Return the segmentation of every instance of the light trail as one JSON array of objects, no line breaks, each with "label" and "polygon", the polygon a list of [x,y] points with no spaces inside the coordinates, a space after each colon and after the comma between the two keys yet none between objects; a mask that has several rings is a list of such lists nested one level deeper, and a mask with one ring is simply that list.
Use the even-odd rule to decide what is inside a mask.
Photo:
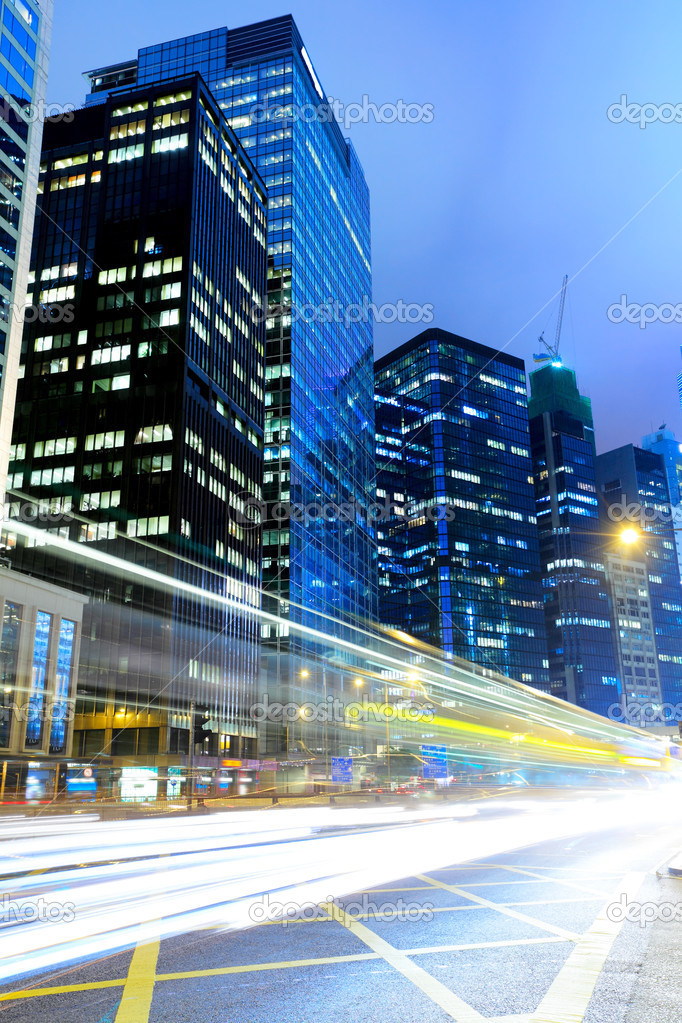
[{"label": "light trail", "polygon": [[[567,766],[575,770],[641,773],[647,770],[680,771],[681,765],[669,756],[670,743],[644,732],[603,718],[470,662],[447,659],[423,643],[401,634],[336,622],[323,614],[315,616],[319,629],[296,621],[294,616],[284,618],[224,594],[216,593],[84,544],[80,544],[13,519],[11,528],[34,543],[54,548],[61,555],[143,581],[147,584],[271,624],[301,638],[310,648],[311,660],[315,646],[332,647],[353,662],[352,671],[376,680],[377,686],[398,686],[409,690],[420,689],[422,706],[430,704],[437,713],[431,722],[410,723],[400,708],[394,708],[390,742],[417,752],[423,743],[446,743],[451,761],[484,761],[501,772],[536,768],[554,770]],[[375,708],[373,719],[356,722],[348,718],[344,725],[353,746],[356,733],[383,742],[382,731],[387,727]]]},{"label": "light trail", "polygon": [[[207,817],[105,823],[91,820],[9,821],[0,848],[0,872],[4,876],[5,924],[0,929],[0,978],[5,980],[54,968],[86,956],[99,956],[148,940],[205,928],[238,929],[292,912],[285,907],[302,910],[396,880],[470,860],[483,859],[540,842],[612,828],[636,817],[640,826],[659,821],[681,802],[668,786],[658,792],[553,800],[533,798],[424,807],[313,808],[217,814]],[[57,914],[54,919],[11,920],[31,912],[40,900]]]}]

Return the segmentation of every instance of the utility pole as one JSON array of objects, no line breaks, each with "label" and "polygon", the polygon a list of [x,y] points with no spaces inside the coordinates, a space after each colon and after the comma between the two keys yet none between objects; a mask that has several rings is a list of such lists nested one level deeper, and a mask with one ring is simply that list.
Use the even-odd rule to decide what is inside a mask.
[{"label": "utility pole", "polygon": [[190,705],[189,753],[188,764],[188,778],[187,783],[188,787],[187,806],[187,810],[192,810],[193,788],[194,760],[194,724],[195,702],[192,698]]}]

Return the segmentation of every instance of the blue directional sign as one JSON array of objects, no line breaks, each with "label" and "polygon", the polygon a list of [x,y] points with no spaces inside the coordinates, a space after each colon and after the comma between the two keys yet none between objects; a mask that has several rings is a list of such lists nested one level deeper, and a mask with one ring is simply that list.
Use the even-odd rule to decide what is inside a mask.
[{"label": "blue directional sign", "polygon": [[332,782],[337,783],[352,783],[353,779],[353,762],[352,757],[332,757],[331,763],[332,765]]},{"label": "blue directional sign", "polygon": [[445,778],[448,776],[447,753],[447,748],[443,745],[421,745],[421,751],[423,762],[423,778],[428,779]]}]

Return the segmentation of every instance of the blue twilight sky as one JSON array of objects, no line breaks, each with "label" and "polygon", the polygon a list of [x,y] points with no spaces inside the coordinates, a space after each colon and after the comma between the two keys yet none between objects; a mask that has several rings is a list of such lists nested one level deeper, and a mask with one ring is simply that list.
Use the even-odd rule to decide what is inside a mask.
[{"label": "blue twilight sky", "polygon": [[[541,329],[553,338],[562,274],[577,275],[569,287],[562,342],[564,360],[576,369],[581,389],[593,399],[598,450],[635,441],[664,421],[682,436],[676,381],[681,364],[682,324],[656,322],[641,330],[638,323],[611,323],[606,311],[625,294],[629,303],[682,303],[682,123],[612,123],[606,110],[625,93],[630,103],[682,104],[682,7],[677,0],[593,0],[422,0],[421,4],[392,0],[343,0],[343,4],[304,0],[202,0],[118,0],[115,4],[57,0],[49,93],[50,102],[82,104],[85,88],[79,72],[136,55],[138,47],[221,26],[234,27],[286,13],[293,13],[327,95],[351,102],[434,104],[431,123],[361,123],[347,131],[360,155],[371,190],[374,300],[379,305],[402,301],[434,306],[433,324],[532,361]],[[422,329],[405,323],[376,326],[376,353],[382,355]]]}]

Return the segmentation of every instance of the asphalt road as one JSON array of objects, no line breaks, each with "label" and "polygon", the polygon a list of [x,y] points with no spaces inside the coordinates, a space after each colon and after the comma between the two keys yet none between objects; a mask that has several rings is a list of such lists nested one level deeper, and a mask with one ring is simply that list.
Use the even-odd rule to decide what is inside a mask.
[{"label": "asphalt road", "polygon": [[680,922],[661,922],[659,909],[650,909],[645,927],[636,919],[639,905],[682,907],[682,881],[658,877],[655,870],[682,845],[680,825],[664,822],[652,827],[624,820],[622,826],[603,832],[537,844],[479,862],[464,863],[402,879],[379,888],[327,902],[313,912],[285,903],[286,921],[266,919],[277,914],[277,893],[271,893],[254,917],[264,921],[242,932],[195,931],[16,981],[0,988],[0,1023],[314,1023],[445,1023],[454,1019],[462,1023],[676,1023],[680,1020],[678,971]]}]

